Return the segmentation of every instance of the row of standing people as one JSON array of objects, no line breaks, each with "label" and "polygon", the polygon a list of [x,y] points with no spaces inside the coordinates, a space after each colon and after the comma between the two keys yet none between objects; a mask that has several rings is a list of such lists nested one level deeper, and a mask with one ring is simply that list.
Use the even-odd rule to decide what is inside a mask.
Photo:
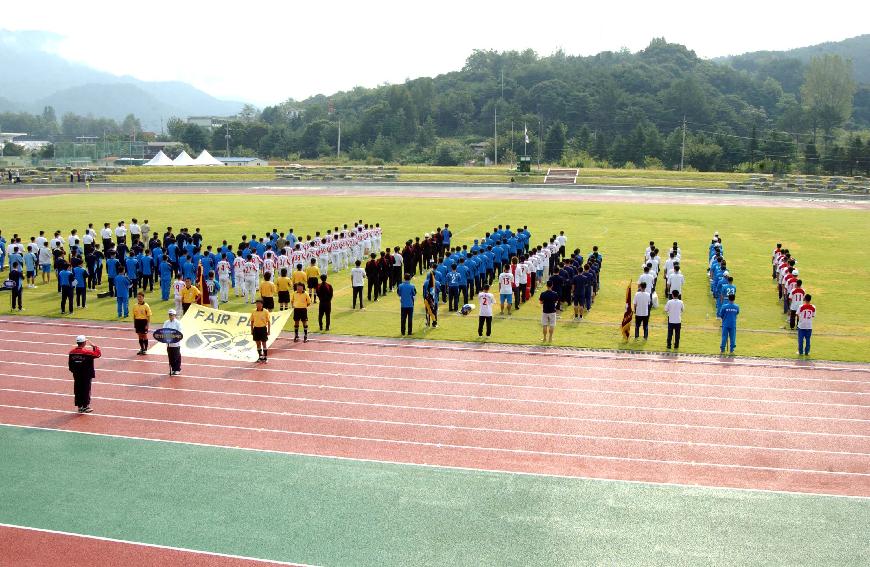
[{"label": "row of standing people", "polygon": [[793,330],[797,329],[798,351],[798,356],[809,356],[810,352],[812,331],[816,308],[811,302],[812,298],[806,291],[797,266],[797,260],[791,253],[789,249],[783,247],[782,243],[777,243],[772,255],[772,278],[776,281],[778,297],[783,306],[783,314],[787,316],[789,329]]}]

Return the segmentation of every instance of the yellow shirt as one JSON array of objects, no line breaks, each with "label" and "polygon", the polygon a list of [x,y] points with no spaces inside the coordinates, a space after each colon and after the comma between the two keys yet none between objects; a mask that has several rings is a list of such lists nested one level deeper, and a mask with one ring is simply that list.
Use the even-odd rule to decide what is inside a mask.
[{"label": "yellow shirt", "polygon": [[294,286],[299,283],[307,284],[307,274],[303,271],[299,270],[294,272],[292,279]]},{"label": "yellow shirt", "polygon": [[270,312],[264,308],[262,311],[254,310],[251,315],[250,319],[254,327],[267,327],[269,322]]},{"label": "yellow shirt", "polygon": [[309,265],[305,270],[306,274],[309,279],[314,278],[319,279],[321,273],[318,266],[314,265]]},{"label": "yellow shirt", "polygon": [[275,291],[275,285],[270,281],[265,281],[260,284],[260,293],[262,298],[270,297],[274,297]]},{"label": "yellow shirt", "polygon": [[276,287],[279,292],[290,291],[292,286],[292,282],[290,278],[286,277],[279,277],[276,281]]},{"label": "yellow shirt", "polygon": [[148,320],[152,317],[152,312],[150,306],[146,303],[141,304],[136,303],[133,307],[133,319],[139,319]]},{"label": "yellow shirt", "polygon": [[196,286],[190,286],[189,288],[187,287],[183,288],[181,292],[182,303],[194,303],[201,294],[199,290]]},{"label": "yellow shirt", "polygon": [[297,292],[293,294],[291,301],[293,308],[307,308],[311,304],[311,300],[308,294]]}]

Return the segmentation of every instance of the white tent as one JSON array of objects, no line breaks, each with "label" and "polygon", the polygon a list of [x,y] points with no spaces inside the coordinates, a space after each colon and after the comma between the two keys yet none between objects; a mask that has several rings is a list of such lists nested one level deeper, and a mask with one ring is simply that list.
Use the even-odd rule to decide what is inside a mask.
[{"label": "white tent", "polygon": [[210,166],[223,166],[224,164],[218,160],[213,157],[207,150],[203,150],[199,156],[193,160],[195,165]]},{"label": "white tent", "polygon": [[173,165],[173,160],[170,158],[161,150],[150,160],[143,165],[150,166],[169,166]]},{"label": "white tent", "polygon": [[172,166],[190,166],[195,165],[195,161],[183,150],[172,162]]}]

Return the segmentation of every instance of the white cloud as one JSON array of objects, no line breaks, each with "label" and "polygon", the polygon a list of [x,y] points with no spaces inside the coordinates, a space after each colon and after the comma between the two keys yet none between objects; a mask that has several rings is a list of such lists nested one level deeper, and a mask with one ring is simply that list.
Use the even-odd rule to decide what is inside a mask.
[{"label": "white cloud", "polygon": [[864,34],[870,9],[866,3],[836,1],[827,3],[777,2],[629,1],[590,5],[574,2],[504,0],[499,3],[462,2],[455,0],[435,2],[334,2],[312,3],[225,0],[140,6],[135,11],[106,0],[92,0],[45,6],[22,2],[4,6],[4,27],[15,30],[45,30],[63,36],[56,50],[64,56],[99,69],[149,80],[184,80],[219,97],[249,100],[261,105],[323,93],[447,72],[460,68],[473,49],[534,49],[544,55],[561,48],[567,53],[585,55],[627,47],[633,52],[646,46],[651,38],[664,36],[670,41],[684,44],[704,58],[764,49],[785,49]]}]

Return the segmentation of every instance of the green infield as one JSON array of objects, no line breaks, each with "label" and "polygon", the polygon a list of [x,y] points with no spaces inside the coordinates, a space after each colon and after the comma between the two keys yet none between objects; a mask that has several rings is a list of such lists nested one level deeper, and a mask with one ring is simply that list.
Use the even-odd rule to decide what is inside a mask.
[{"label": "green infield", "polygon": [[[558,346],[664,351],[666,323],[661,309],[654,311],[649,342],[623,342],[618,330],[624,308],[626,284],[637,280],[648,241],[654,239],[662,250],[679,240],[686,279],[682,353],[718,353],[720,334],[705,275],[708,247],[712,233],[719,230],[742,310],[738,325],[737,354],[785,358],[796,355],[796,335],[784,328],[785,322],[770,275],[770,254],[775,243],[780,240],[798,257],[802,280],[818,310],[813,339],[813,358],[870,362],[870,326],[865,315],[870,298],[870,272],[864,249],[870,238],[870,225],[866,210],[801,208],[801,202],[770,202],[771,206],[698,205],[540,201],[495,199],[426,198],[424,189],[412,197],[344,197],[259,195],[253,190],[238,194],[150,194],[144,191],[3,200],[3,233],[8,238],[16,232],[26,239],[43,228],[49,235],[58,228],[66,236],[70,229],[135,217],[148,218],[153,229],[162,233],[166,226],[201,228],[208,243],[238,242],[241,235],[291,228],[302,235],[359,219],[380,223],[384,230],[383,244],[392,246],[449,222],[458,243],[470,243],[497,224],[528,225],[535,244],[563,229],[568,237],[568,249],[579,247],[586,255],[596,243],[604,256],[601,291],[589,316],[579,323],[563,317],[557,325],[554,344]],[[365,312],[352,312],[348,271],[329,275],[338,295],[334,299],[332,332],[395,337],[399,335],[399,306],[395,294],[367,306]],[[539,339],[540,308],[535,300],[509,318],[495,317],[491,342],[536,344]],[[442,312],[437,330],[424,328],[421,304],[415,312],[415,337],[476,341],[476,318]],[[24,291],[25,315],[59,316],[59,299],[54,284]],[[75,311],[74,318],[115,319],[115,301],[90,295],[88,309]],[[160,319],[169,305],[150,293],[148,300]],[[234,297],[225,308],[238,310],[250,308]],[[0,312],[10,312],[6,303]]]},{"label": "green infield", "polygon": [[321,565],[732,565],[864,565],[869,551],[866,536],[870,521],[866,499],[548,477],[323,458],[19,428],[0,426],[0,496],[5,504],[0,510],[2,523],[251,557]]}]

